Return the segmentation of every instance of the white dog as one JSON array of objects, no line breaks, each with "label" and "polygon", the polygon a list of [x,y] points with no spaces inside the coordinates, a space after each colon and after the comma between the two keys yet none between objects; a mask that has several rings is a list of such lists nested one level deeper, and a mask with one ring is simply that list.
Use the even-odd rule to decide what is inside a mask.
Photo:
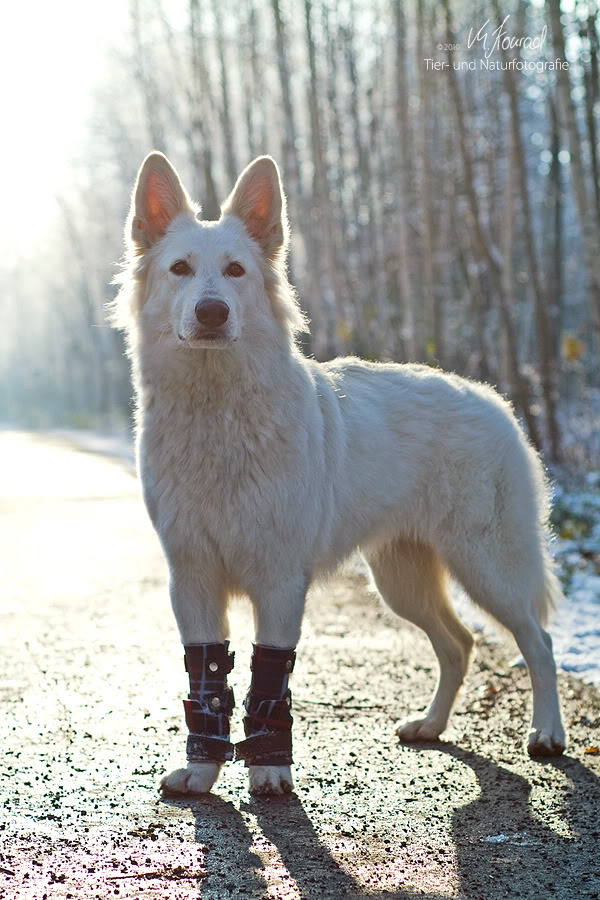
[{"label": "white dog", "polygon": [[[533,719],[528,748],[531,755],[558,755],[565,747],[550,638],[542,627],[561,594],[548,551],[545,529],[549,496],[541,463],[519,426],[508,403],[487,386],[419,365],[370,364],[351,357],[321,364],[302,356],[294,336],[307,325],[286,276],[288,224],[278,169],[271,157],[259,157],[241,174],[217,221],[202,221],[169,161],[157,151],[147,157],[139,172],[126,235],[129,255],[114,313],[116,324],[127,329],[138,400],[138,455],[145,502],[169,564],[171,598],[191,677],[188,764],[162,779],[165,793],[209,792],[230,752],[226,679],[233,658],[227,654],[227,602],[232,594],[246,594],[254,605],[257,650],[268,655],[253,664],[255,707],[246,699],[247,733],[259,749],[239,752],[249,766],[250,790],[278,793],[292,788],[288,677],[299,636],[309,584],[359,549],[369,562],[379,592],[394,611],[426,631],[439,659],[439,683],[427,714],[398,728],[402,741],[435,740],[443,731],[469,662],[473,638],[457,618],[448,599],[448,573],[463,585],[472,599],[513,633],[529,668],[533,690]],[[275,713],[255,712],[266,695]]]}]

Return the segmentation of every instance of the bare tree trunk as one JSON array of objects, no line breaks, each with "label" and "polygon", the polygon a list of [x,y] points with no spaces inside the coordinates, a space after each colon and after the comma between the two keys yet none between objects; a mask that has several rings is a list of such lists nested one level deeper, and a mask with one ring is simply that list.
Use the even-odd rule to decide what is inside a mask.
[{"label": "bare tree trunk", "polygon": [[[528,174],[522,137],[517,86],[513,77],[513,71],[507,68],[503,72],[504,87],[509,99],[511,118],[511,129],[513,156],[515,162],[523,222],[524,240],[534,300],[537,343],[541,384],[552,460],[557,463],[560,458],[560,433],[556,414],[552,362],[552,348],[545,296],[539,269],[533,222],[530,208]],[[504,17],[500,12],[499,0],[491,0],[498,25],[502,22]],[[501,52],[506,63],[510,60],[504,47]]]},{"label": "bare tree trunk", "polygon": [[562,234],[563,230],[562,219],[563,204],[562,199],[562,173],[559,159],[560,145],[560,135],[557,110],[555,100],[550,96],[548,102],[551,127],[551,151],[552,157],[548,179],[549,188],[547,192],[551,211],[552,240],[550,244],[550,253],[547,262],[547,269],[551,274],[549,281],[550,291],[549,304],[553,322],[552,335],[553,351],[555,358],[559,358],[560,348],[560,340],[563,324],[563,245]]},{"label": "bare tree trunk", "polygon": [[188,142],[193,163],[197,153],[200,157],[203,183],[201,192],[202,212],[204,218],[211,220],[218,219],[220,214],[220,205],[213,173],[213,162],[212,143],[209,132],[213,102],[211,86],[205,61],[205,56],[201,33],[201,13],[199,0],[189,0],[189,30],[191,57],[190,99],[191,117]]},{"label": "bare tree trunk", "polygon": [[[584,259],[589,279],[593,316],[596,327],[600,332],[600,243],[598,239],[600,229],[594,203],[590,203],[577,125],[575,105],[572,96],[568,69],[561,68],[557,69],[557,81],[563,125],[567,133],[573,189],[581,227]],[[555,55],[560,60],[566,60],[564,35],[562,30],[560,0],[546,0],[546,6],[550,14]]]},{"label": "bare tree trunk", "polygon": [[[84,240],[76,224],[77,219],[64,198],[59,196],[57,202],[61,212],[72,253],[72,259],[77,261],[78,272],[74,271],[75,281],[74,289],[79,300],[83,326],[82,343],[78,344],[78,337],[72,318],[68,324],[68,331],[72,336],[73,342],[81,354],[82,368],[85,377],[81,379],[84,412],[91,409],[103,418],[103,424],[106,428],[110,411],[110,386],[103,344],[103,329],[99,327],[98,315],[102,308],[101,304],[95,304],[93,298],[93,284],[89,275],[90,266]],[[86,379],[89,385],[88,392],[84,391]]]},{"label": "bare tree trunk", "polygon": [[464,219],[459,220],[456,191],[459,174],[455,170],[456,150],[454,142],[455,135],[448,133],[445,145],[445,152],[447,172],[444,181],[444,191],[443,202],[449,213],[449,226],[447,230],[447,240],[452,242],[463,276],[471,297],[471,307],[474,324],[473,334],[477,352],[477,361],[476,372],[478,377],[486,382],[491,380],[490,354],[486,334],[486,294],[481,272],[486,270],[485,262],[473,254],[472,240],[469,228]]},{"label": "bare tree trunk", "polygon": [[166,139],[162,122],[160,118],[161,105],[159,88],[152,72],[152,68],[149,64],[148,49],[144,44],[142,31],[143,27],[140,0],[129,0],[130,23],[134,49],[133,57],[134,65],[134,77],[138,84],[141,92],[144,106],[145,118],[149,131],[152,146],[166,153],[167,149]]},{"label": "bare tree trunk", "polygon": [[[342,261],[338,269],[341,285],[337,298],[338,315],[343,313],[343,319],[338,324],[346,351],[350,349],[352,336],[354,291],[352,281],[353,259],[348,247],[349,237],[348,219],[344,194],[347,154],[346,142],[343,131],[338,92],[339,68],[338,64],[339,30],[334,34],[331,25],[331,12],[325,0],[321,6],[327,50],[327,108],[329,115],[329,147],[333,146],[334,151],[331,155],[329,183],[335,186],[336,202],[334,206],[334,228],[332,237],[335,241],[336,258]],[[340,12],[336,9],[338,17]]]},{"label": "bare tree trunk", "polygon": [[259,23],[258,12],[253,0],[247,0],[248,15],[249,55],[248,63],[251,78],[250,101],[246,105],[248,144],[251,158],[267,152],[266,124],[263,103],[265,95],[265,88],[262,68],[258,49],[259,33]]},{"label": "bare tree trunk", "polygon": [[595,107],[599,97],[598,37],[596,27],[596,23],[598,12],[596,0],[587,0],[587,18],[581,30],[581,37],[587,37],[589,44],[589,63],[583,62],[585,93],[586,122],[588,134],[589,149],[597,217],[600,222],[600,172],[598,158],[598,137],[595,114]]},{"label": "bare tree trunk", "polygon": [[424,9],[424,0],[417,0],[417,60],[419,75],[420,108],[419,110],[420,138],[419,154],[421,161],[422,229],[423,286],[424,298],[425,337],[427,342],[433,340],[436,359],[444,362],[442,307],[440,295],[434,283],[434,262],[431,181],[431,163],[429,141],[429,127],[432,118],[430,88],[430,78],[422,62],[425,56],[424,50],[425,34]]},{"label": "bare tree trunk", "polygon": [[375,351],[379,357],[394,355],[397,348],[397,342],[391,332],[391,311],[387,292],[385,240],[384,223],[386,216],[384,206],[385,187],[387,175],[387,168],[383,144],[383,112],[387,105],[384,73],[384,48],[381,41],[377,36],[379,22],[376,18],[373,25],[374,34],[372,44],[377,47],[377,57],[372,69],[373,80],[367,91],[369,114],[369,157],[371,161],[371,176],[368,187],[368,203],[370,210],[370,227],[373,267],[374,301],[377,315],[372,332],[375,343]]},{"label": "bare tree trunk", "polygon": [[484,303],[483,305],[484,289],[481,281],[478,262],[469,258],[464,237],[466,229],[459,226],[456,222],[455,210],[452,210],[452,219],[458,239],[457,254],[460,267],[471,297],[471,307],[474,323],[474,338],[477,349],[477,375],[481,380],[489,382],[491,377],[487,344],[485,338],[486,325]]},{"label": "bare tree trunk", "polygon": [[297,130],[290,87],[290,75],[288,63],[289,56],[284,28],[281,16],[279,0],[270,0],[274,19],[276,47],[279,77],[283,105],[285,129],[283,137],[283,148],[284,169],[287,175],[290,188],[297,202],[302,193],[301,176],[297,150]]},{"label": "bare tree trunk", "polygon": [[[304,349],[308,352],[319,343],[320,336],[324,334],[323,317],[319,294],[318,284],[311,269],[312,259],[314,255],[312,231],[310,219],[310,208],[305,208],[301,172],[298,155],[296,121],[292,99],[288,61],[289,56],[285,31],[281,15],[279,0],[270,0],[275,29],[275,39],[279,78],[284,118],[284,129],[282,139],[283,170],[292,212],[296,219],[304,247],[306,280],[308,299],[308,310],[312,324],[310,337],[305,340]],[[293,254],[290,264],[290,277],[293,281],[294,259]]]},{"label": "bare tree trunk", "polygon": [[312,0],[304,0],[305,33],[309,63],[309,72],[308,101],[311,130],[311,142],[313,169],[312,194],[312,214],[318,213],[318,220],[314,220],[314,227],[319,237],[315,244],[317,256],[313,263],[321,270],[322,253],[325,260],[325,277],[321,279],[321,297],[323,302],[326,330],[326,341],[325,354],[329,357],[336,356],[336,324],[337,320],[336,303],[338,294],[337,283],[337,269],[333,239],[333,224],[330,205],[321,121],[312,19]]},{"label": "bare tree trunk", "polygon": [[514,145],[511,140],[505,191],[503,238],[504,263],[502,271],[502,286],[498,293],[499,309],[504,335],[508,368],[508,375],[511,385],[514,401],[523,414],[532,443],[541,451],[541,443],[535,418],[532,412],[528,386],[521,373],[517,340],[509,302],[513,288],[513,273],[512,264],[514,237]]},{"label": "bare tree trunk", "polygon": [[227,176],[232,187],[239,173],[235,150],[234,132],[231,113],[232,109],[229,82],[229,69],[226,57],[226,50],[223,29],[222,6],[222,0],[213,0],[212,5],[216,28],[216,39],[220,70],[221,102],[219,112],[223,136]]},{"label": "bare tree trunk", "polygon": [[408,200],[410,184],[410,173],[407,148],[409,137],[407,77],[406,72],[406,25],[402,0],[392,0],[395,34],[395,66],[396,80],[395,113],[397,132],[398,195],[396,199],[396,215],[398,242],[398,273],[403,305],[403,342],[408,358],[413,360],[422,358],[424,344],[422,323],[417,321],[417,302],[412,289],[409,256],[409,240],[407,214],[410,205]]},{"label": "bare tree trunk", "polygon": [[350,87],[349,96],[349,118],[351,123],[354,143],[354,180],[356,185],[353,195],[354,207],[353,211],[356,233],[356,251],[358,259],[354,308],[354,348],[361,356],[373,352],[369,344],[368,334],[372,316],[370,299],[375,296],[376,287],[374,281],[372,264],[373,260],[370,227],[370,211],[368,205],[368,198],[370,179],[369,157],[364,144],[359,104],[360,89],[351,12],[350,24],[346,24],[343,29],[346,70]]}]

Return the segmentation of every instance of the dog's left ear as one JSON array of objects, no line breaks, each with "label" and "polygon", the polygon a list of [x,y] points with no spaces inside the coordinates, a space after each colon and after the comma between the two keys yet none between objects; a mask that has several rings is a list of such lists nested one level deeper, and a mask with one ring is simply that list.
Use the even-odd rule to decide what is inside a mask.
[{"label": "dog's left ear", "polygon": [[264,254],[268,259],[275,260],[286,252],[289,236],[289,229],[286,211],[286,203],[278,168],[274,160],[268,156],[257,157],[241,174],[233,190],[221,208],[223,216],[234,215],[241,219],[249,233],[260,245]]}]

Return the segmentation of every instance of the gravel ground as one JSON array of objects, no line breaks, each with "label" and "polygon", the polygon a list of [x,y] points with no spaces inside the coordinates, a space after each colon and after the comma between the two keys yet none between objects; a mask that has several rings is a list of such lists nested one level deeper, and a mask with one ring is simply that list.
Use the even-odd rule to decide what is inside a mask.
[{"label": "gravel ground", "polygon": [[[571,745],[565,758],[546,762],[530,761],[521,747],[528,725],[530,693],[526,671],[509,666],[515,646],[478,637],[474,663],[444,741],[419,747],[398,745],[393,723],[426,705],[437,673],[427,639],[383,610],[356,576],[343,576],[311,599],[293,680],[297,795],[260,801],[249,796],[243,767],[229,764],[213,794],[193,804],[160,800],[155,787],[163,771],[182,762],[185,739],[181,701],[187,686],[181,650],[167,598],[165,565],[127,466],[47,437],[7,432],[0,434],[3,556],[0,592],[1,639],[0,680],[2,754],[0,768],[0,896],[8,898],[304,898],[484,898],[600,898],[600,754],[585,753],[600,744],[600,696],[593,688],[563,674],[559,680]],[[237,653],[233,683],[239,703],[246,689],[252,632],[249,610],[241,604],[232,616],[232,643]],[[237,706],[234,731],[241,732],[241,709]]]}]

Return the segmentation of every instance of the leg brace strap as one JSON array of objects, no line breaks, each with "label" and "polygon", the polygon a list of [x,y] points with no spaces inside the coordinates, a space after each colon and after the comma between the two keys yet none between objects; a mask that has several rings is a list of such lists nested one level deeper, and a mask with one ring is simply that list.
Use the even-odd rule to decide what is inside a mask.
[{"label": "leg brace strap", "polygon": [[235,703],[232,689],[227,687],[227,675],[232,670],[234,662],[234,654],[228,651],[229,641],[222,643],[191,645],[185,645],[185,666],[189,675],[190,689],[188,699],[184,700],[185,717],[189,732],[187,743],[187,758],[190,762],[213,761],[221,761],[233,759],[233,746],[229,739],[230,729],[229,719]]},{"label": "leg brace strap", "polygon": [[236,760],[244,760],[246,765],[290,765],[292,761],[292,738],[291,693],[288,687],[288,680],[296,662],[294,649],[283,649],[254,645],[251,667],[252,673],[251,685],[245,700],[246,715],[244,721],[246,740],[236,744]]}]

